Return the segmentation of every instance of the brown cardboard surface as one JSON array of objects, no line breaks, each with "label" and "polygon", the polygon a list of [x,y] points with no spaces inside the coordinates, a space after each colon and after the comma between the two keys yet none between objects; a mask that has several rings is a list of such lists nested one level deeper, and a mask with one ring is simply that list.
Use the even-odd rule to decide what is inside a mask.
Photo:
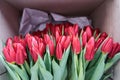
[{"label": "brown cardboard surface", "polygon": [[[2,42],[1,41],[7,41],[5,40],[9,37],[13,37],[12,36],[17,34],[18,32],[19,27],[18,26],[18,22],[19,24],[18,20],[18,16],[19,14],[17,10],[8,4],[0,0],[0,55],[1,54],[3,46],[2,47]],[[6,71],[2,63],[1,62],[0,60],[0,72],[1,76],[0,74],[0,80],[9,80],[9,78],[8,78],[6,73],[3,72],[7,72]]]},{"label": "brown cardboard surface", "polygon": [[95,8],[101,4],[104,0],[5,0],[16,7],[20,9],[26,8],[26,7],[38,9],[48,11],[54,12],[62,14],[69,16],[76,16],[85,15],[89,15]]}]

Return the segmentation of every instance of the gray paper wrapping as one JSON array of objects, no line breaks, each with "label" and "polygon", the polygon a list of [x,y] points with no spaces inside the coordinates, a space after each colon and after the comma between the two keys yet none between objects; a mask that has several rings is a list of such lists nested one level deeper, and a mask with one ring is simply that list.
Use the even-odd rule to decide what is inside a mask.
[{"label": "gray paper wrapping", "polygon": [[51,23],[49,22],[53,23],[57,23],[66,22],[66,21],[71,23],[74,24],[78,24],[80,28],[81,27],[82,28],[87,25],[90,25],[89,20],[88,21],[87,17],[67,17],[57,14],[53,13],[49,13],[42,11],[33,9],[25,8],[23,12],[23,14],[21,20],[19,32],[21,35],[25,35],[26,33],[38,30],[44,30],[45,26],[46,28],[46,23]]}]

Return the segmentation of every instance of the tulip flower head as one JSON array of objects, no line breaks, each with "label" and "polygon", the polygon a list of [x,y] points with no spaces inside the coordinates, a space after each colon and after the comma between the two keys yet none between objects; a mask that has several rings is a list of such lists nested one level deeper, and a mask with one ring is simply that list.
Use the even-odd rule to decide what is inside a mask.
[{"label": "tulip flower head", "polygon": [[113,41],[113,39],[111,37],[107,39],[103,44],[101,50],[103,53],[110,53],[112,49]]},{"label": "tulip flower head", "polygon": [[119,52],[120,51],[120,47],[119,43],[113,43],[111,52],[108,54],[109,59],[110,58],[113,58],[115,54]]},{"label": "tulip flower head", "polygon": [[59,60],[63,59],[62,58],[63,53],[62,50],[62,46],[59,42],[56,47],[56,58]]},{"label": "tulip flower head", "polygon": [[73,36],[72,41],[72,47],[73,51],[75,54],[79,54],[81,50],[81,47],[79,39],[77,36]]},{"label": "tulip flower head", "polygon": [[100,31],[97,27],[94,31],[95,34],[95,38],[99,35]]},{"label": "tulip flower head", "polygon": [[66,39],[62,46],[63,46],[64,50],[66,50],[70,44],[71,42],[71,37],[70,36],[66,36]]},{"label": "tulip flower head", "polygon": [[84,48],[87,42],[87,33],[85,32],[83,32],[82,37],[82,45]]},{"label": "tulip flower head", "polygon": [[8,38],[6,42],[6,45],[3,49],[3,51],[6,61],[10,63],[15,63],[16,59],[16,54],[14,49],[13,46],[12,38]]},{"label": "tulip flower head", "polygon": [[94,51],[95,41],[94,37],[91,37],[87,43],[86,45],[86,49],[85,58],[87,61],[91,61],[94,57],[95,52]]},{"label": "tulip flower head", "polygon": [[23,64],[24,64],[25,60],[27,59],[27,55],[24,47],[21,43],[14,43],[13,46],[15,50],[16,56],[16,63],[20,65]]},{"label": "tulip flower head", "polygon": [[103,37],[105,38],[109,35],[105,32],[102,32],[104,33],[101,33],[100,37]]},{"label": "tulip flower head", "polygon": [[50,38],[48,34],[45,34],[44,37],[45,44],[48,45],[50,51],[50,55],[53,56],[54,54],[54,49],[55,51],[54,44],[54,43]]},{"label": "tulip flower head", "polygon": [[92,30],[90,26],[85,26],[85,31],[87,34],[87,40],[89,40],[91,38],[92,34]]}]

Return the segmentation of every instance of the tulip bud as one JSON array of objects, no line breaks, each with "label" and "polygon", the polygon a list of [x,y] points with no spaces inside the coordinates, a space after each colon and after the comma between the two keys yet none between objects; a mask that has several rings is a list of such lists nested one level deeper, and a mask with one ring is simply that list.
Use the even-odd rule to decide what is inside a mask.
[{"label": "tulip bud", "polygon": [[73,36],[75,36],[75,32],[73,27],[71,26],[67,28],[69,29],[67,31],[68,35]]},{"label": "tulip bud", "polygon": [[14,42],[18,42],[20,38],[19,36],[14,36],[13,41]]},{"label": "tulip bud", "polygon": [[48,34],[45,34],[44,37],[45,44],[48,45],[50,51],[50,55],[53,56],[54,54],[54,43],[50,38]]},{"label": "tulip bud", "polygon": [[86,34],[87,32],[87,40],[89,40],[91,38],[92,34],[92,30],[90,26],[86,26],[85,29]]},{"label": "tulip bud", "polygon": [[43,31],[37,30],[39,31],[35,31],[30,34],[33,36],[35,36],[40,37],[42,32]]},{"label": "tulip bud", "polygon": [[65,40],[63,45],[62,45],[65,50],[67,49],[71,42],[71,37],[70,36],[66,36],[66,40]]},{"label": "tulip bud", "polygon": [[119,44],[116,49],[115,52],[116,53],[120,52],[120,44]]},{"label": "tulip bud", "polygon": [[39,48],[38,48],[40,56],[43,58],[46,46],[45,45],[42,38],[41,37],[39,41],[38,39],[38,42]]},{"label": "tulip bud", "polygon": [[65,39],[66,41],[66,36],[61,36],[60,38],[59,36],[59,41],[58,42],[62,44],[60,45],[64,45]]},{"label": "tulip bud", "polygon": [[94,51],[95,42],[94,37],[91,37],[86,45],[86,49],[85,58],[86,60],[91,61],[94,57],[95,52]]},{"label": "tulip bud", "polygon": [[53,41],[51,40],[48,44],[49,49],[50,51],[50,55],[53,56],[54,55],[54,51],[55,49]]},{"label": "tulip bud", "polygon": [[63,53],[62,52],[62,46],[59,42],[56,47],[56,58],[59,60],[63,59],[62,58]]},{"label": "tulip bud", "polygon": [[44,41],[46,45],[47,43],[48,45],[49,41],[51,41],[51,40],[48,34],[44,34]]},{"label": "tulip bud", "polygon": [[113,39],[112,38],[108,38],[103,44],[101,50],[102,52],[106,53],[110,53],[112,49],[113,41]]},{"label": "tulip bud", "polygon": [[100,37],[95,43],[95,53],[101,44],[105,39],[104,37]]},{"label": "tulip bud", "polygon": [[82,37],[82,45],[84,48],[87,42],[87,33],[85,32],[83,32]]},{"label": "tulip bud", "polygon": [[78,26],[79,25],[75,24],[73,26],[75,34],[76,36],[78,33]]},{"label": "tulip bud", "polygon": [[60,35],[58,31],[55,31],[55,33],[56,43],[59,41]]},{"label": "tulip bud", "polygon": [[100,37],[103,37],[105,38],[109,35],[105,32],[102,32],[104,33],[101,33]]},{"label": "tulip bud", "polygon": [[119,48],[119,43],[114,43],[112,46],[112,50],[111,51],[108,55],[109,58],[113,58],[115,54],[119,51],[120,47]]},{"label": "tulip bud", "polygon": [[16,58],[16,55],[13,47],[12,40],[11,38],[8,38],[6,42],[6,45],[3,49],[3,53],[5,57],[6,61],[8,61],[10,63],[14,63]]},{"label": "tulip bud", "polygon": [[24,46],[20,43],[14,43],[13,46],[15,50],[16,54],[16,63],[19,65],[24,64],[25,60],[26,60],[27,56]]},{"label": "tulip bud", "polygon": [[38,44],[37,40],[34,38],[36,37],[34,37],[29,34],[28,33],[25,37],[26,41],[28,45],[28,47],[30,51],[30,53],[32,57],[35,62],[37,61],[39,52],[38,47],[39,47]]},{"label": "tulip bud", "polygon": [[81,50],[81,47],[80,42],[78,37],[74,36],[73,35],[72,44],[73,51],[77,54],[79,54]]},{"label": "tulip bud", "polygon": [[95,35],[95,39],[99,34],[100,32],[98,28],[97,27],[94,31]]},{"label": "tulip bud", "polygon": [[55,27],[55,31],[58,31],[59,34],[62,35],[62,29],[61,25],[57,24],[59,25],[55,25],[54,29]]}]

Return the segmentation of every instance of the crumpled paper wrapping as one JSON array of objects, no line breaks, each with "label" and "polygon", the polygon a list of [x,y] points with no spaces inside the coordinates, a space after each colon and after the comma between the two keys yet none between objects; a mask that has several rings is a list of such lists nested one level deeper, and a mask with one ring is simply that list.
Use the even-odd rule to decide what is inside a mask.
[{"label": "crumpled paper wrapping", "polygon": [[26,33],[38,30],[44,30],[45,26],[46,28],[46,23],[50,23],[51,22],[56,24],[59,23],[65,22],[69,22],[73,24],[78,24],[80,28],[81,27],[82,28],[87,25],[90,25],[90,23],[88,19],[86,18],[88,17],[67,17],[57,14],[53,13],[49,13],[42,11],[33,9],[25,8],[23,12],[22,18],[21,20],[19,32],[21,35],[25,35]]}]

